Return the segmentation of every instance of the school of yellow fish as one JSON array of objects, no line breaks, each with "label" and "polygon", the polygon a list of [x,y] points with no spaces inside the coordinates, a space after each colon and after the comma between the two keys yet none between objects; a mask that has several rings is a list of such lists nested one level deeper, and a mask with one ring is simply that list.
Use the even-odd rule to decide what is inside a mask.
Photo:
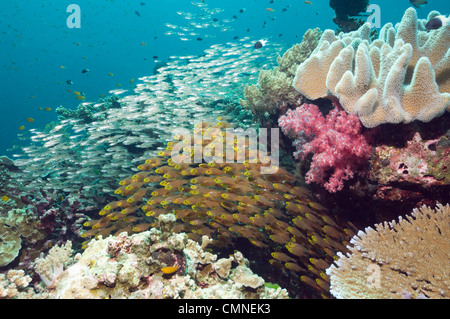
[{"label": "school of yellow fish", "polygon": [[[348,251],[345,247],[355,228],[351,223],[338,221],[321,205],[313,200],[310,191],[299,183],[292,174],[280,167],[275,174],[261,174],[262,162],[256,149],[250,147],[245,137],[236,138],[233,146],[223,145],[224,152],[217,155],[225,158],[226,149],[235,150],[235,163],[220,163],[216,161],[192,164],[192,148],[189,156],[184,153],[172,156],[172,150],[177,143],[187,143],[181,136],[176,136],[173,141],[168,141],[166,150],[159,151],[158,156],[150,158],[137,167],[139,172],[119,182],[119,187],[113,192],[119,197],[105,206],[99,213],[98,219],[88,221],[83,225],[88,228],[81,236],[87,239],[101,235],[105,237],[111,234],[142,232],[156,225],[155,218],[161,214],[172,212],[176,215],[178,221],[173,232],[186,232],[191,239],[201,242],[201,236],[206,235],[213,239],[213,244],[218,247],[233,246],[233,240],[239,237],[247,238],[252,245],[263,250],[272,250],[270,262],[273,266],[292,272],[297,277],[299,282],[308,286],[324,297],[328,297],[329,279],[324,270],[331,264],[336,253]],[[226,130],[221,130],[229,124],[221,120],[214,124],[198,123],[193,132],[210,138],[212,129],[221,129],[212,135],[213,139],[222,138],[219,143],[226,140]],[[211,154],[211,139],[205,138],[196,144],[201,144],[204,153]],[[189,160],[178,164],[177,155]],[[196,143],[189,138],[187,145],[191,142]]]}]

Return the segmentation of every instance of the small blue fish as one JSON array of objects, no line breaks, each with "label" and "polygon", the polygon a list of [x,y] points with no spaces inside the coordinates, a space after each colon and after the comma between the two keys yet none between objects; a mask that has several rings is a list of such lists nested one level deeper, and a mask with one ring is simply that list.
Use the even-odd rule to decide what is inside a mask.
[{"label": "small blue fish", "polygon": [[414,7],[419,8],[427,4],[429,2],[426,0],[409,0],[409,1]]}]

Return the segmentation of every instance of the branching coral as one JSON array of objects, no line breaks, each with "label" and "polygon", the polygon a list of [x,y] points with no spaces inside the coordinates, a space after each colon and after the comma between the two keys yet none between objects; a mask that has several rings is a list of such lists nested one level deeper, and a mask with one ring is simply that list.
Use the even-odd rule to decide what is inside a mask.
[{"label": "branching coral", "polygon": [[346,34],[342,33],[337,36],[330,30],[325,31],[315,52],[303,63],[298,68],[293,84],[298,91],[311,100],[332,95],[337,97],[345,110],[349,113],[358,115],[364,126],[373,127],[385,123],[408,123],[414,120],[427,122],[443,114],[446,109],[450,111],[450,81],[448,75],[450,68],[450,29],[446,27],[426,32],[421,22],[417,20],[417,14],[413,8],[409,8],[405,13],[400,24],[395,29],[390,22],[381,29],[379,38],[372,42],[370,38],[370,26],[366,23],[357,31]]},{"label": "branching coral", "polygon": [[361,128],[359,120],[356,116],[347,114],[335,107],[325,118],[321,113],[316,105],[310,104],[305,104],[293,110],[288,110],[287,114],[280,117],[279,124],[285,134],[296,138],[294,144],[298,150],[294,155],[303,159],[310,153],[314,153],[310,169],[306,175],[306,182],[309,183],[315,182],[323,185],[328,191],[333,192],[340,191],[344,186],[344,181],[352,178],[357,170],[366,163],[371,153],[371,147],[360,132]]},{"label": "branching coral", "polygon": [[400,217],[399,221],[375,225],[375,229],[369,227],[352,238],[351,242],[350,253],[346,255],[340,254],[336,264],[326,270],[331,279],[331,293],[338,298],[450,298],[450,271],[448,265],[450,258],[450,205],[445,206],[438,204],[435,210],[425,206],[413,210],[412,214],[404,219]]}]

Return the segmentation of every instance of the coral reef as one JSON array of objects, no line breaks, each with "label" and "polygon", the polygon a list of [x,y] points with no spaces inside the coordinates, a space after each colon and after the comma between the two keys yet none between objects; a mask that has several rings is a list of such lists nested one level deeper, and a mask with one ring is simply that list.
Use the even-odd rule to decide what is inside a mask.
[{"label": "coral reef", "polygon": [[[84,223],[89,228],[81,236],[86,238],[144,231],[155,226],[155,217],[170,211],[178,218],[172,232],[186,232],[189,238],[200,242],[205,234],[212,239],[212,245],[221,249],[236,248],[236,243],[245,239],[251,250],[265,256],[265,262],[269,261],[275,269],[281,268],[296,284],[295,293],[305,295],[328,295],[326,280],[322,270],[331,263],[336,252],[345,248],[345,242],[351,237],[353,226],[342,220],[337,221],[327,210],[313,199],[312,194],[287,171],[269,162],[267,157],[254,148],[245,132],[237,133],[224,122],[209,124],[202,122],[195,127],[196,136],[175,136],[175,140],[168,142],[167,151],[161,151],[158,157],[150,158],[137,168],[141,171],[121,181],[115,193],[124,196],[106,205],[99,213],[100,218]],[[205,156],[211,155],[212,147],[216,148],[215,161],[198,163],[194,161],[196,152]],[[188,154],[172,154],[173,150],[181,145]],[[230,144],[224,143],[230,134],[238,137]],[[230,163],[224,162],[230,151],[234,160]],[[180,155],[186,160],[179,164],[175,162]],[[277,251],[271,257],[266,254],[272,249]],[[193,142],[197,148],[195,153],[189,145]],[[273,170],[270,175],[263,173],[265,169]],[[317,276],[321,286],[314,283]],[[308,258],[313,258],[317,263],[311,263]]]},{"label": "coral reef", "polygon": [[[248,267],[248,260],[238,251],[228,258],[217,259],[217,255],[208,252],[206,248],[210,241],[205,235],[201,245],[191,240],[183,233],[175,234],[170,232],[177,218],[173,214],[159,215],[160,229],[152,228],[151,230],[128,236],[124,233],[115,237],[101,238],[91,241],[84,252],[75,256],[74,261],[59,277],[53,291],[49,293],[50,298],[202,298],[288,298],[286,289],[266,287],[262,278],[254,274]],[[66,255],[61,259],[66,261]]]},{"label": "coral reef", "polygon": [[[119,101],[119,98],[116,94],[111,96],[105,97],[98,100],[96,104],[86,103],[82,103],[78,106],[76,110],[68,109],[62,106],[59,107],[55,110],[58,115],[58,119],[60,122],[65,120],[76,119],[80,120],[80,123],[84,123],[86,124],[97,121],[105,119],[105,114],[103,111],[109,110],[107,109],[121,108],[122,106]],[[46,129],[47,133],[48,132],[55,127],[58,123],[53,123],[53,125],[49,125]]]},{"label": "coral reef", "polygon": [[384,123],[409,123],[415,120],[426,122],[442,115],[446,110],[450,110],[450,81],[447,75],[450,68],[449,57],[450,29],[445,27],[427,32],[422,21],[418,21],[416,11],[410,7],[405,13],[400,24],[395,29],[391,22],[382,27],[378,40],[371,41],[368,22],[356,31],[337,35],[331,30],[324,31],[317,48],[310,57],[298,67],[293,83],[294,87],[302,94],[312,100],[332,95],[338,98],[344,109],[349,113],[358,115],[364,126],[371,128]]},{"label": "coral reef", "polygon": [[34,243],[43,239],[45,234],[37,228],[38,222],[26,209],[13,209],[4,217],[0,217],[0,267],[5,266],[12,262],[19,254],[22,244],[22,239],[30,243]]},{"label": "coral reef", "polygon": [[26,275],[23,270],[10,269],[5,276],[5,274],[0,274],[0,299],[23,298],[29,295],[23,293],[24,288],[28,287],[28,286],[32,279],[30,276]]},{"label": "coral reef", "polygon": [[435,210],[425,206],[415,210],[405,219],[399,216],[399,221],[375,225],[375,229],[369,227],[352,238],[350,242],[350,252],[346,255],[339,253],[339,260],[326,271],[330,278],[330,291],[336,298],[381,298],[385,299],[396,298],[443,298],[448,299],[450,294],[450,276],[448,264],[450,257],[450,205],[445,206],[438,204]]},{"label": "coral reef", "polygon": [[445,143],[446,139],[444,136],[436,139],[424,140],[417,131],[411,140],[407,141],[406,147],[398,148],[386,145],[378,146],[374,148],[374,155],[371,160],[372,169],[370,171],[369,179],[376,180],[380,186],[384,186],[402,182],[419,185],[425,188],[429,188],[433,186],[449,185],[450,181],[450,174],[448,164],[450,161],[450,148]]},{"label": "coral reef", "polygon": [[[165,141],[169,139],[175,122],[178,127],[191,126],[194,119],[201,118],[206,121],[229,115],[229,103],[224,103],[225,100],[237,101],[242,94],[243,86],[256,80],[256,75],[260,68],[269,68],[272,64],[265,56],[280,49],[280,45],[275,44],[262,50],[248,50],[248,38],[243,38],[237,42],[211,46],[203,55],[184,57],[170,57],[170,61],[154,75],[141,78],[135,89],[126,96],[121,96],[126,90],[114,90],[109,92],[114,96],[94,103],[85,101],[76,110],[58,109],[60,121],[47,126],[44,130],[31,129],[31,144],[23,148],[23,153],[14,161],[21,170],[14,178],[22,184],[21,188],[28,194],[39,188],[48,193],[55,193],[65,197],[71,195],[90,205],[101,205],[109,200],[108,195],[118,179],[125,178],[136,163],[144,161],[149,155],[145,153],[150,149],[154,155],[164,148]],[[242,127],[249,127],[253,123],[243,114],[238,114]]]},{"label": "coral reef", "polygon": [[[424,22],[409,8],[399,25],[385,24],[376,40],[367,24],[350,34],[308,29],[301,42],[279,57],[275,68],[266,56],[281,49],[276,43],[254,51],[247,39],[223,45],[212,45],[202,56],[172,57],[151,76],[143,77],[128,96],[121,96],[126,90],[111,90],[111,96],[95,102],[82,102],[76,110],[58,107],[59,119],[42,130],[30,129],[30,144],[16,161],[0,156],[0,298],[404,298],[449,298],[448,256],[449,192],[449,100],[449,27],[425,32]],[[285,134],[279,138],[277,129],[266,131],[255,126],[272,127],[277,122]],[[415,207],[422,207],[398,222],[387,223]],[[356,22],[343,13],[336,14],[350,26]],[[312,99],[316,105],[302,103]],[[299,164],[295,175],[291,168]]]},{"label": "coral reef", "polygon": [[292,81],[295,75],[295,72],[299,64],[306,60],[317,46],[321,33],[320,29],[308,29],[304,35],[301,43],[294,46],[286,51],[281,58],[279,55],[277,59],[278,66],[271,70],[262,70],[259,74],[259,79],[257,85],[246,85],[244,91],[244,99],[240,99],[240,104],[244,107],[251,110],[257,119],[261,119],[267,114],[272,114],[284,109],[290,105],[293,106],[303,97],[292,87]]},{"label": "coral reef", "polygon": [[285,134],[296,139],[293,144],[297,149],[294,157],[304,159],[309,153],[313,153],[312,162],[305,179],[308,184],[314,182],[323,185],[330,193],[342,190],[344,186],[344,181],[353,178],[356,172],[366,163],[370,156],[372,148],[361,133],[361,126],[358,118],[341,110],[336,106],[325,118],[315,104],[305,104],[293,110],[289,110],[284,116],[279,117],[279,125]]},{"label": "coral reef", "polygon": [[34,267],[36,271],[46,286],[50,288],[54,288],[58,278],[64,270],[64,266],[70,262],[70,257],[73,253],[72,248],[72,241],[67,241],[66,245],[60,246],[55,246],[51,248],[47,256],[38,258],[34,262]]}]

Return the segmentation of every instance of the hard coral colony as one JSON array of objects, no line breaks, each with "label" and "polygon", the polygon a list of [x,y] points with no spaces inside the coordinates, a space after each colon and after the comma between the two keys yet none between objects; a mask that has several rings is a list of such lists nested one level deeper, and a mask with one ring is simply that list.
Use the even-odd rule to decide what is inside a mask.
[{"label": "hard coral colony", "polygon": [[[76,112],[60,108],[61,122],[44,132],[31,131],[33,145],[25,149],[31,160],[0,161],[0,180],[5,186],[0,203],[0,267],[18,267],[0,274],[0,298],[358,298],[449,298],[449,189],[450,123],[449,63],[450,27],[428,30],[411,7],[398,25],[386,24],[376,39],[367,23],[351,33],[307,30],[302,42],[285,53],[274,70],[261,70],[258,85],[247,85],[239,106],[223,98],[229,84],[235,88],[256,77],[243,75],[269,45],[258,49],[255,58],[240,51],[233,64],[226,58],[240,50],[234,43],[227,47],[212,46],[202,57],[171,62],[134,89],[137,94],[92,105],[85,104]],[[273,159],[278,155],[275,145],[256,145],[254,136],[236,126],[249,128],[249,112],[263,126],[281,128],[281,165]],[[185,132],[168,138],[172,120],[182,123]],[[233,76],[228,84],[221,80],[225,64]],[[269,280],[284,288],[270,288]],[[427,20],[440,15],[433,10]],[[52,169],[40,164],[51,162]],[[32,249],[42,253],[38,259]],[[31,180],[27,187],[19,185]]]}]

